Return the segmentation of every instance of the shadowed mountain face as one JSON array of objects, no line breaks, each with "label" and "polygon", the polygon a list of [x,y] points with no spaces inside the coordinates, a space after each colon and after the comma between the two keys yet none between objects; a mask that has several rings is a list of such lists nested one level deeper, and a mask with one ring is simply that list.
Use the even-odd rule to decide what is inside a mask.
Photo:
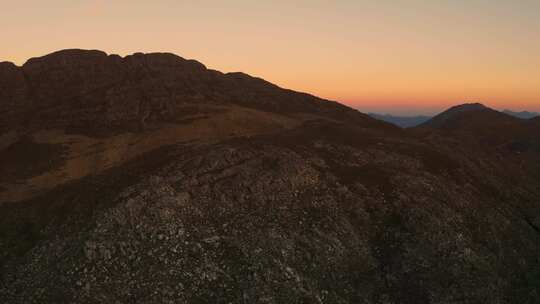
[{"label": "shadowed mountain face", "polygon": [[[452,109],[420,127],[405,131],[374,119],[342,105],[285,89],[241,73],[226,74],[206,69],[202,64],[169,54],[137,54],[123,58],[96,51],[68,50],[29,60],[23,67],[0,63],[1,146],[0,151],[0,303],[326,303],[537,303],[540,299],[540,176],[534,167],[539,153],[533,141],[526,149],[501,148],[499,141],[534,139],[540,126],[538,119],[525,121],[476,105]],[[488,130],[509,130],[501,140]]]},{"label": "shadowed mountain face", "polygon": [[511,163],[512,161],[521,163],[520,166],[531,169],[533,174],[538,175],[539,169],[538,162],[540,154],[540,129],[536,119],[525,120],[499,112],[481,105],[476,104],[453,107],[416,128],[414,132],[446,137],[459,141],[461,145],[465,145],[469,150],[482,151],[491,155],[495,154],[499,156],[501,162]]},{"label": "shadowed mountain face", "polygon": [[334,102],[323,100],[309,95],[281,89],[263,80],[240,73],[223,74],[206,68],[201,63],[165,53],[137,54],[123,58],[98,51],[66,50],[38,58],[31,59],[19,68],[6,62],[0,65],[0,82],[3,89],[0,110],[5,118],[0,127],[2,131],[13,130],[13,126],[23,124],[29,129],[60,128],[99,135],[104,132],[136,131],[150,126],[154,123],[176,122],[214,112],[226,112],[222,107],[236,106],[265,111],[276,114],[320,114],[337,119],[347,119],[360,123],[365,120],[374,123],[366,116]]},{"label": "shadowed mountain face", "polygon": [[[435,116],[424,123],[420,125],[440,129],[451,128],[454,126],[461,127],[461,124],[473,124],[477,123],[482,125],[486,122],[491,123],[491,118],[495,118],[495,116],[501,117],[505,117],[498,112],[478,103],[472,103],[468,104],[465,104],[453,107]],[[474,117],[485,117],[481,122],[476,119],[470,119]]]}]

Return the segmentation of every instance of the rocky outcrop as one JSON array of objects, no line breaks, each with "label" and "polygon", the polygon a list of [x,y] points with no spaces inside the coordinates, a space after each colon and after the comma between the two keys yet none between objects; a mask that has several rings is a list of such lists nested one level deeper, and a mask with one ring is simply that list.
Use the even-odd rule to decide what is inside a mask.
[{"label": "rocky outcrop", "polygon": [[93,135],[114,132],[138,131],[152,124],[179,121],[195,110],[207,114],[197,107],[208,105],[237,105],[277,113],[306,113],[320,115],[335,119],[356,121],[356,123],[378,124],[368,116],[336,103],[320,99],[310,95],[283,89],[267,82],[242,73],[223,74],[206,68],[203,64],[168,53],[134,54],[123,58],[116,55],[108,55],[100,51],[74,50],[64,50],[41,57],[30,59],[20,68],[8,63],[3,63],[0,69],[0,86],[3,90],[1,111],[6,114],[0,126],[0,133],[21,128],[33,130],[48,128],[66,128],[74,132],[82,132]]},{"label": "rocky outcrop", "polygon": [[153,152],[122,167],[51,193],[25,205],[4,206],[4,215],[32,222],[25,211],[33,203],[53,217],[46,225],[28,230],[37,242],[20,258],[6,257],[0,300],[10,303],[75,302],[81,303],[112,302],[168,303],[213,302],[285,303],[296,302],[319,303],[510,303],[538,301],[539,247],[540,235],[530,223],[529,215],[521,213],[524,201],[537,199],[540,189],[529,184],[513,185],[501,177],[484,178],[492,164],[479,164],[458,153],[451,157],[420,143],[402,143],[397,139],[373,137],[363,131],[326,123],[308,125],[293,131],[199,147],[176,146]]}]

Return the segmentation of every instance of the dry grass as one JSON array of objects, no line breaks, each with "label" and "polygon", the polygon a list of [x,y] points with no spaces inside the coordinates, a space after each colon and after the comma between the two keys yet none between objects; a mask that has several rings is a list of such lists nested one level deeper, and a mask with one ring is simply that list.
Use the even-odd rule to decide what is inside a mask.
[{"label": "dry grass", "polygon": [[59,185],[90,175],[99,173],[106,169],[120,165],[138,156],[163,146],[181,143],[209,143],[228,139],[233,137],[272,133],[280,130],[292,128],[302,123],[308,117],[291,117],[234,106],[221,113],[209,115],[203,118],[195,119],[188,124],[165,124],[151,127],[149,130],[138,133],[128,133],[102,138],[96,138],[74,134],[67,134],[62,130],[45,130],[32,134],[33,141],[39,144],[51,144],[62,145],[68,148],[63,164],[47,172],[21,180],[14,180],[0,184],[0,202],[11,201],[19,201],[31,198]]}]

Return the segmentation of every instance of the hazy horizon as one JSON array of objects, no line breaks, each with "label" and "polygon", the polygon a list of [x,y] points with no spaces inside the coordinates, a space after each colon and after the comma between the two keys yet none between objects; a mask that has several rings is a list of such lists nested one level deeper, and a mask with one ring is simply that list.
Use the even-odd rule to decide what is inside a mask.
[{"label": "hazy horizon", "polygon": [[441,1],[426,3],[422,1],[294,1],[253,2],[237,0],[228,2],[202,1],[192,2],[156,1],[152,2],[134,1],[88,1],[78,2],[59,0],[45,2],[28,0],[4,5],[0,20],[2,47],[0,51],[0,61],[12,61],[19,65],[29,58],[68,48],[99,49],[111,54],[127,55],[136,52],[164,51],[200,61],[210,68],[226,72],[241,71],[267,80],[283,87],[338,101],[365,112],[388,113],[398,115],[417,115],[434,114],[454,105],[470,101],[480,102],[496,109],[540,112],[540,35],[540,1],[519,1]]},{"label": "hazy horizon", "polygon": [[[400,109],[396,111],[391,110],[387,111],[384,110],[380,111],[376,108],[371,109],[367,108],[358,107],[354,108],[365,113],[371,113],[383,115],[388,115],[405,117],[426,116],[434,116],[443,112],[450,107],[445,107],[435,110],[430,110],[426,109],[415,111],[415,108],[408,108]],[[500,108],[495,108],[491,107],[486,103],[479,102],[486,106],[498,111],[503,111],[508,110],[514,112],[526,112],[539,113],[539,112],[527,109]],[[463,102],[457,102],[451,106],[455,106],[466,103],[471,103],[468,101]]]}]

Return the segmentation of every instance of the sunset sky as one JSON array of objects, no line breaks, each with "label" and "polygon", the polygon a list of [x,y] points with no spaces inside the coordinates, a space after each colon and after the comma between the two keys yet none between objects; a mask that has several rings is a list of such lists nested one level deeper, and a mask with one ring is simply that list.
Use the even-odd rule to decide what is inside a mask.
[{"label": "sunset sky", "polygon": [[400,114],[431,114],[454,104],[470,101],[481,102],[498,109],[540,111],[540,0],[382,0],[374,1],[352,0],[320,1],[316,0],[260,1],[253,0],[207,1],[153,1],[123,0],[114,1],[34,0],[1,0],[0,19],[0,61],[12,61],[20,65],[30,58],[67,48],[97,49],[122,55],[138,52],[166,51],[201,61],[210,68],[226,72],[241,71],[260,77],[284,87],[339,101],[365,112],[373,111]]}]

